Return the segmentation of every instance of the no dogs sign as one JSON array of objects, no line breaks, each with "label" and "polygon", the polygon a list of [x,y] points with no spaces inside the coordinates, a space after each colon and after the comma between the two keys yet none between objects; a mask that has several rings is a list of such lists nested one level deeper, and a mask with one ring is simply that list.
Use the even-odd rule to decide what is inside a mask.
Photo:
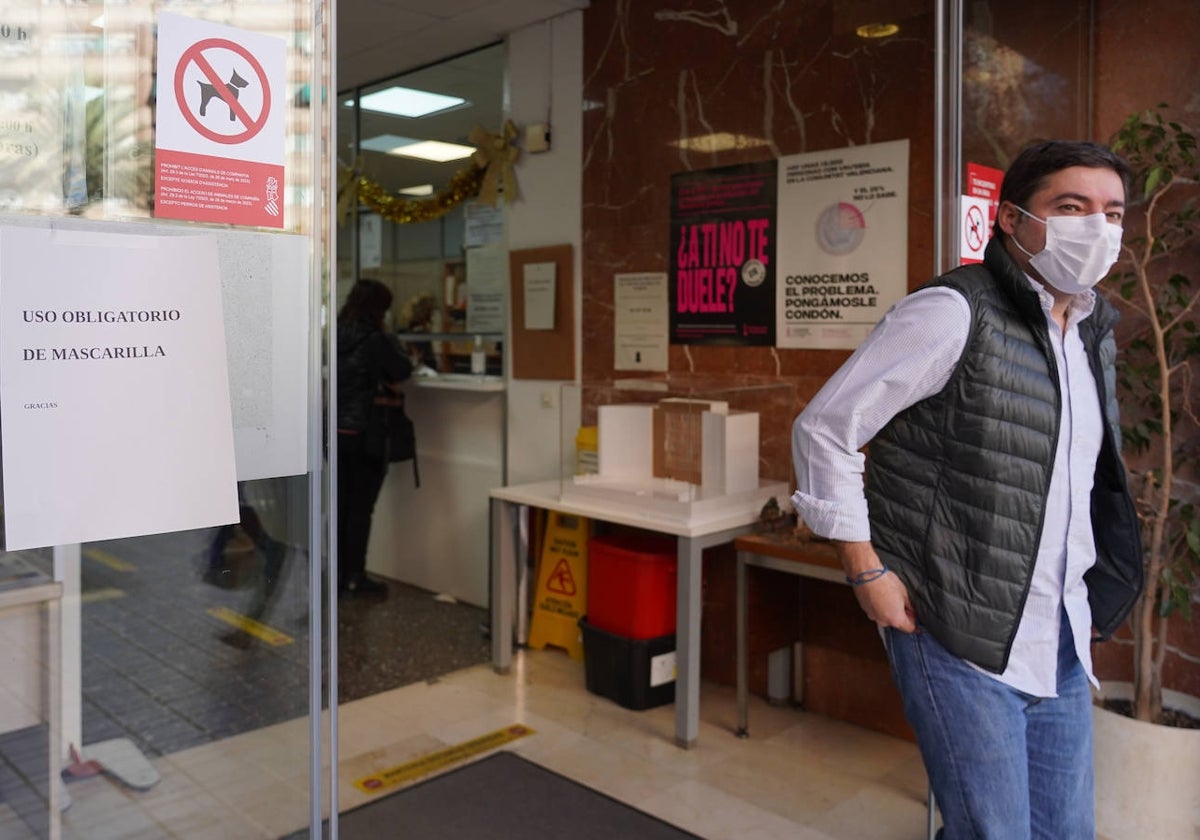
[{"label": "no dogs sign", "polygon": [[284,123],[286,44],[282,39],[167,13],[158,16],[158,58],[155,216],[159,217],[280,228],[284,227]]}]

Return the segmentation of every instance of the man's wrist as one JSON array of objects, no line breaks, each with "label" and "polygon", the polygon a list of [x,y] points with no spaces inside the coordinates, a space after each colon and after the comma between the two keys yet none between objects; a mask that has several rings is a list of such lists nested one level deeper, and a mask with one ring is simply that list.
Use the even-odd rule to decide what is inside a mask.
[{"label": "man's wrist", "polygon": [[887,566],[881,564],[879,567],[867,569],[859,572],[853,576],[847,575],[845,579],[851,586],[857,587],[865,585],[877,580],[885,575],[890,571]]},{"label": "man's wrist", "polygon": [[880,567],[882,564],[870,541],[840,541],[834,540],[832,543],[837,553],[840,562],[847,576],[854,577],[860,573]]}]

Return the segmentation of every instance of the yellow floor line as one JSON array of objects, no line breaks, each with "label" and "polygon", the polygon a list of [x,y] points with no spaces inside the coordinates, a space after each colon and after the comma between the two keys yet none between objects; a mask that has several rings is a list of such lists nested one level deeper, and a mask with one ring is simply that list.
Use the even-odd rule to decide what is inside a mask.
[{"label": "yellow floor line", "polygon": [[353,785],[365,794],[378,794],[390,788],[449,767],[523,737],[534,734],[534,730],[521,724],[514,724],[468,741],[421,756],[403,764],[378,772],[354,781]]},{"label": "yellow floor line", "polygon": [[100,563],[115,571],[122,572],[131,572],[136,571],[136,566],[110,553],[98,549],[90,548],[82,551],[84,557]]},{"label": "yellow floor line", "polygon": [[284,633],[225,607],[214,607],[207,610],[208,614],[272,646],[281,646],[293,643],[294,639]]},{"label": "yellow floor line", "polygon": [[106,587],[88,591],[81,594],[80,601],[84,603],[93,603],[102,601],[113,600],[125,597],[126,593],[122,590],[111,587]]}]

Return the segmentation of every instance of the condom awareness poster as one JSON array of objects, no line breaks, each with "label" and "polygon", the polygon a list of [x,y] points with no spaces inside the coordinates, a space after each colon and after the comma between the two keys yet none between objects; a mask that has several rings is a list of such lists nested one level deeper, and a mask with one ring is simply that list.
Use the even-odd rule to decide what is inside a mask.
[{"label": "condom awareness poster", "polygon": [[776,317],[775,344],[783,348],[855,349],[890,307],[907,293],[909,141],[897,141],[781,157],[778,162],[778,238],[775,245]]}]

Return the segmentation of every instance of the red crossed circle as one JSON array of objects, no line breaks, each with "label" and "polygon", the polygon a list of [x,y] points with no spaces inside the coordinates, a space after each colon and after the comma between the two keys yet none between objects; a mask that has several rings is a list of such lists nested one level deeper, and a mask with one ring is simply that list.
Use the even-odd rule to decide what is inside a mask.
[{"label": "red crossed circle", "polygon": [[[200,41],[184,51],[177,65],[174,82],[176,101],[185,119],[201,135],[215,142],[230,145],[246,142],[259,133],[266,123],[271,104],[270,87],[265,71],[256,58],[243,45],[221,38],[211,38]],[[185,70],[194,62],[222,99],[246,128],[243,132],[233,134],[221,134],[206,127],[188,107],[184,91]],[[203,55],[203,51],[215,48],[230,50],[245,59],[250,65],[257,77],[262,91],[262,109],[257,119],[252,118],[245,109],[226,87],[226,83]]]},{"label": "red crossed circle", "polygon": [[972,251],[977,251],[982,247],[984,240],[984,220],[982,212],[978,206],[973,205],[967,208],[965,219],[965,232],[967,244]]}]

